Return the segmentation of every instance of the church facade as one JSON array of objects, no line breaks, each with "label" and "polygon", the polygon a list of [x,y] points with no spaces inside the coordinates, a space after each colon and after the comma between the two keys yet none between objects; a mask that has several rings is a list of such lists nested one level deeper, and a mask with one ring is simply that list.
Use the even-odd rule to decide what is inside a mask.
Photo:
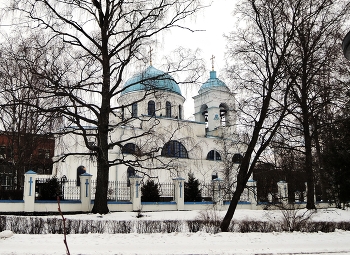
[{"label": "church facade", "polygon": [[[168,182],[177,177],[187,178],[190,172],[201,182],[209,182],[213,179],[219,178],[229,182],[234,181],[244,148],[236,140],[236,114],[234,100],[234,95],[223,81],[217,78],[216,71],[212,70],[208,79],[200,88],[197,95],[193,97],[194,103],[194,120],[184,120],[184,112],[188,110],[184,108],[185,100],[177,83],[170,75],[157,69],[151,65],[142,72],[127,80],[118,99],[118,105],[123,106],[121,110],[111,115],[110,123],[113,128],[110,133],[110,141],[124,141],[117,146],[113,146],[109,151],[109,160],[114,161],[115,165],[109,168],[109,181],[129,181],[130,176],[136,175],[162,183]],[[73,155],[66,158],[64,162],[56,163],[56,174],[60,176],[64,175],[69,179],[77,178],[76,168],[81,165],[85,166],[87,171],[96,179],[97,165],[93,157]],[[57,140],[58,144],[56,151],[60,154],[88,152],[82,139],[83,138],[68,134]],[[89,132],[94,132],[92,127]]]}]

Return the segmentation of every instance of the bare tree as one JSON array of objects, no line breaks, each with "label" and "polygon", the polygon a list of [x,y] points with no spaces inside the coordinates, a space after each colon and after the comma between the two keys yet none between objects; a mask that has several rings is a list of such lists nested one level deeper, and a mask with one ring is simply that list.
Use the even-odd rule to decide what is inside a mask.
[{"label": "bare tree", "polygon": [[[314,156],[320,160],[320,138],[322,127],[329,123],[332,118],[332,113],[341,105],[342,92],[344,87],[343,83],[339,78],[341,77],[340,72],[342,63],[337,60],[342,57],[339,47],[342,37],[341,29],[343,20],[349,12],[349,4],[344,3],[344,1],[314,0],[315,1],[304,1],[299,7],[299,17],[296,31],[293,43],[295,50],[292,54],[292,61],[288,63],[288,71],[294,82],[292,89],[292,102],[290,113],[294,116],[295,124],[293,128],[297,130],[303,138],[303,149],[305,157],[305,162],[304,166],[307,177],[308,192],[307,197],[307,209],[315,209],[314,193],[317,170],[322,170],[316,160],[313,160]],[[321,178],[323,186],[325,186],[324,178]]]},{"label": "bare tree", "polygon": [[247,141],[245,150],[237,176],[237,184],[228,210],[221,224],[221,231],[227,231],[242,193],[250,177],[259,158],[263,153],[273,138],[286,114],[290,85],[290,80],[286,74],[285,64],[292,50],[291,44],[294,36],[296,19],[297,15],[296,10],[301,1],[264,0],[260,1],[248,1],[243,2],[238,8],[241,18],[249,25],[228,37],[229,45],[229,57],[238,64],[228,69],[229,75],[233,78],[241,93],[243,99],[238,104],[238,109],[242,112],[240,118],[240,124],[243,129],[243,141]]},{"label": "bare tree", "polygon": [[[308,209],[315,208],[314,201],[314,172],[312,166],[312,135],[309,128],[317,122],[312,122],[311,108],[320,110],[320,101],[326,103],[330,94],[324,93],[329,90],[329,85],[315,90],[316,84],[320,85],[320,81],[328,68],[327,77],[334,67],[333,63],[336,40],[334,36],[338,30],[339,20],[347,11],[347,5],[340,2],[325,1],[246,1],[241,5],[240,10],[244,17],[249,19],[249,26],[241,31],[238,35],[229,37],[231,41],[235,38],[243,42],[240,50],[230,50],[235,59],[240,58],[245,62],[238,75],[240,81],[248,92],[241,97],[245,98],[242,102],[250,108],[245,113],[248,118],[241,118],[250,129],[252,133],[237,177],[237,188],[228,211],[221,225],[221,230],[226,231],[232,217],[241,192],[252,172],[258,159],[263,155],[273,160],[273,150],[266,150],[273,137],[278,133],[283,139],[289,136],[289,146],[296,144],[300,147],[304,143],[305,164],[308,186]],[[286,129],[297,117],[302,125],[299,131],[304,135],[302,139],[294,132]],[[311,84],[315,85],[312,90],[308,88]],[[282,123],[284,128],[279,130]],[[311,101],[319,104],[310,104]]]},{"label": "bare tree", "polygon": [[[51,159],[53,155],[54,139],[50,133],[59,123],[60,119],[58,113],[49,113],[37,110],[38,108],[50,106],[53,101],[43,99],[43,94],[41,94],[37,88],[43,87],[42,81],[37,76],[33,74],[31,70],[39,67],[43,56],[38,55],[35,51],[31,50],[30,44],[33,42],[33,38],[22,39],[19,34],[16,38],[7,38],[1,47],[0,74],[0,111],[1,117],[0,124],[2,132],[4,151],[2,156],[3,162],[12,168],[13,177],[16,183],[16,189],[20,189],[23,184],[24,171],[31,169],[36,170],[41,169],[39,173],[51,174],[52,166],[53,163]],[[33,59],[32,65],[28,67],[26,59]]]},{"label": "bare tree", "polygon": [[[115,105],[114,100],[120,93],[135,84],[130,84],[126,87],[122,87],[128,70],[140,64],[147,54],[148,48],[154,41],[156,35],[173,27],[184,28],[182,21],[195,13],[202,8],[200,1],[190,0],[165,0],[145,1],[81,0],[77,1],[55,0],[13,0],[11,8],[19,19],[32,29],[42,31],[47,35],[45,40],[37,42],[37,47],[42,48],[57,44],[63,46],[59,53],[53,51],[49,57],[47,65],[36,71],[37,76],[44,80],[46,85],[45,90],[47,98],[60,98],[60,102],[46,111],[59,111],[65,119],[65,125],[73,128],[63,130],[80,136],[89,152],[85,153],[95,156],[97,163],[97,185],[93,213],[107,213],[107,187],[109,167],[116,164],[124,163],[123,158],[109,160],[108,155],[108,149],[117,146],[121,147],[132,138],[110,141],[110,134],[113,129],[132,122],[134,118],[124,118],[116,113],[131,108],[132,102],[122,105]],[[192,69],[191,62],[181,58],[177,65],[177,70]],[[135,135],[135,137],[149,135],[157,123],[155,119],[148,124],[149,130]],[[143,97],[133,100],[138,103],[154,92],[150,86]],[[112,114],[117,115],[117,122],[112,123],[110,118]],[[86,124],[94,127],[94,132],[85,130]],[[151,79],[169,79],[167,75],[160,77],[154,77]],[[89,137],[95,138],[96,143],[89,143]],[[152,150],[142,154],[152,156]],[[139,118],[141,123],[152,119],[143,119]],[[169,66],[168,73],[175,71]],[[144,77],[142,82],[146,82],[149,77]],[[138,165],[140,157],[133,163]]]}]

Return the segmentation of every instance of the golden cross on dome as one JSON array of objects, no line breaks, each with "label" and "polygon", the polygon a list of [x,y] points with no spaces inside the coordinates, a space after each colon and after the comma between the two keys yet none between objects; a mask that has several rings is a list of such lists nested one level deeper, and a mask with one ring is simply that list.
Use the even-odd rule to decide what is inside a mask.
[{"label": "golden cross on dome", "polygon": [[214,71],[214,61],[215,57],[213,54],[211,58],[212,64],[212,71]]},{"label": "golden cross on dome", "polygon": [[152,52],[153,50],[150,45],[149,55],[150,59],[150,64],[152,67]]}]

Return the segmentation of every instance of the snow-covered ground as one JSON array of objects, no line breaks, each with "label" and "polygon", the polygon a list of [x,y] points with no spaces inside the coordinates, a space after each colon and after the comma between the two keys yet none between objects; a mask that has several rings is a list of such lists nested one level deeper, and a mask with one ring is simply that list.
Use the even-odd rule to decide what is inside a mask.
[{"label": "snow-covered ground", "polygon": [[[337,231],[330,233],[275,232],[271,233],[224,233],[212,234],[201,232],[192,233],[146,234],[72,234],[67,236],[67,241],[71,254],[350,254],[350,231],[335,230]],[[34,235],[14,234],[10,231],[0,232],[0,254],[65,254],[66,250],[63,241],[63,235],[53,234]],[[196,211],[186,212],[146,212],[142,218],[136,218],[137,213],[129,213],[119,212],[101,216],[92,214],[80,215],[69,215],[65,217],[71,219],[108,220],[190,220],[200,217],[201,212]],[[280,211],[237,210],[233,220],[257,220],[276,221],[281,219],[282,215]],[[312,217],[312,221],[350,221],[350,210],[327,209],[329,210],[319,210]],[[223,216],[225,212],[217,212],[217,216]]]}]

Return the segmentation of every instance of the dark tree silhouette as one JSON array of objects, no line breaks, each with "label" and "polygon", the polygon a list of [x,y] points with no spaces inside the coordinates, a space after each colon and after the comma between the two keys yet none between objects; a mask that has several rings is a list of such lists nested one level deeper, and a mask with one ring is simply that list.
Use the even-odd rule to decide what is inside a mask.
[{"label": "dark tree silhouette", "polygon": [[198,202],[202,200],[200,188],[199,186],[200,186],[199,180],[194,177],[193,173],[189,173],[188,176],[188,180],[184,185],[184,198],[185,202]]},{"label": "dark tree silhouette", "polygon": [[[149,46],[155,43],[155,36],[175,27],[187,29],[180,23],[203,7],[199,1],[187,0],[123,1],[101,0],[60,1],[52,0],[13,0],[9,6],[14,16],[13,22],[18,30],[22,24],[31,31],[37,31],[44,35],[40,40],[36,40],[36,49],[40,50],[50,48],[51,52],[39,68],[32,71],[43,81],[46,99],[53,98],[59,99],[57,103],[44,110],[48,112],[59,112],[64,120],[65,126],[72,128],[61,130],[62,134],[69,132],[81,137],[88,151],[79,155],[93,156],[97,164],[97,183],[93,213],[108,213],[107,201],[108,177],[110,167],[117,164],[138,165],[143,161],[138,158],[134,162],[126,161],[122,158],[108,159],[108,150],[116,146],[120,147],[133,138],[110,141],[110,134],[114,129],[131,122],[131,119],[117,118],[117,123],[111,123],[111,116],[131,106],[132,102],[126,105],[114,105],[117,96],[128,87],[123,87],[127,71],[143,62],[146,58]],[[194,65],[195,59],[188,60],[190,54],[186,54],[186,58],[179,58],[177,62],[167,68],[168,72],[187,70],[192,70],[194,75],[189,77],[193,78],[197,77]],[[150,128],[143,133],[134,136],[140,137],[151,133],[152,124],[149,124]],[[139,101],[143,100],[148,94],[154,93],[151,87]],[[61,155],[59,160],[63,160],[72,154]],[[86,130],[86,126],[94,127],[94,132]],[[148,151],[142,154],[152,156],[152,152]],[[90,143],[90,138],[94,139],[96,143]]]}]

